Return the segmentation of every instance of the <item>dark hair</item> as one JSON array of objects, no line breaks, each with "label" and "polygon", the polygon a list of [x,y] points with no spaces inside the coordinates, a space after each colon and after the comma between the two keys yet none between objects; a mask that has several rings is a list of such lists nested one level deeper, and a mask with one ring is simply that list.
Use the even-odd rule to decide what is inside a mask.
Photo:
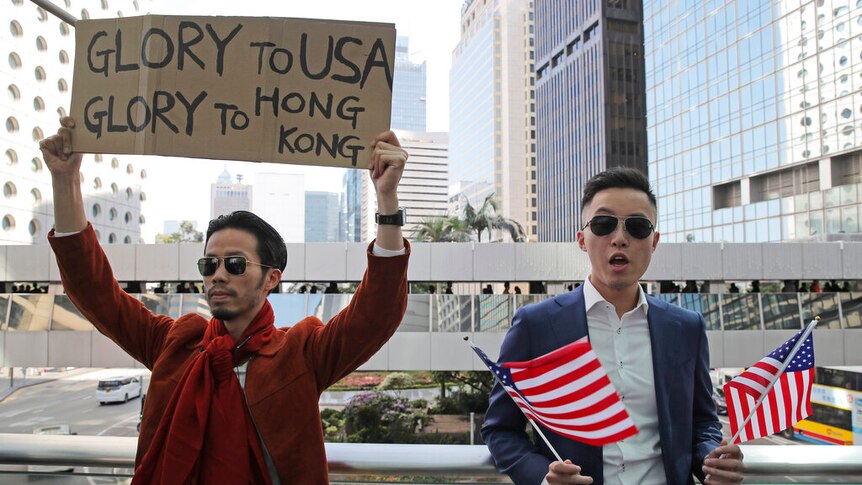
[{"label": "dark hair", "polygon": [[650,202],[654,208],[657,208],[657,202],[655,194],[652,191],[647,178],[644,173],[639,170],[628,167],[613,167],[599,173],[588,180],[584,187],[583,195],[581,203],[581,210],[583,210],[590,204],[597,193],[604,190],[614,188],[629,188],[641,191],[647,194]]},{"label": "dark hair", "polygon": [[208,226],[205,245],[208,242],[213,233],[223,229],[230,228],[244,230],[254,235],[257,240],[257,252],[260,259],[260,263],[278,268],[283,272],[287,263],[287,252],[284,240],[271,225],[258,216],[249,211],[239,210],[219,217],[210,221]]}]

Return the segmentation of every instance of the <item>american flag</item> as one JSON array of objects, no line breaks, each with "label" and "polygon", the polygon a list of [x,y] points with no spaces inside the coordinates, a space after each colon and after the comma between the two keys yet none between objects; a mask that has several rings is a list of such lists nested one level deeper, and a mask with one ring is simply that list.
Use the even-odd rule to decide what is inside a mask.
[{"label": "american flag", "polygon": [[590,345],[585,337],[559,349],[529,361],[497,364],[491,361],[483,351],[471,343],[471,346],[526,416],[536,421],[557,434],[588,444],[598,446],[618,441],[635,435],[638,431],[622,403],[614,387]]},{"label": "american flag", "polygon": [[[801,331],[782,345],[724,386],[725,395],[733,439],[733,443],[739,443],[780,432],[812,414],[810,399],[814,373],[813,325]],[[794,355],[790,355],[795,345],[806,331],[808,335]],[[782,373],[784,363],[788,364]]]}]

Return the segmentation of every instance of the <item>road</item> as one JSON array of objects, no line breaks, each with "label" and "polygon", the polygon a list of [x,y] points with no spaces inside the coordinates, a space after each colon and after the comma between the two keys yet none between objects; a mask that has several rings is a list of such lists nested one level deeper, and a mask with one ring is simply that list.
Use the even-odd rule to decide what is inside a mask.
[{"label": "road", "polygon": [[102,436],[137,436],[136,428],[140,411],[141,401],[138,397],[126,403],[111,403],[101,406],[94,397],[99,380],[114,376],[125,375],[143,376],[144,394],[149,383],[149,371],[138,369],[101,369],[21,389],[5,399],[0,405],[0,433],[31,433],[39,427],[61,424],[69,425],[71,432],[81,435]]}]

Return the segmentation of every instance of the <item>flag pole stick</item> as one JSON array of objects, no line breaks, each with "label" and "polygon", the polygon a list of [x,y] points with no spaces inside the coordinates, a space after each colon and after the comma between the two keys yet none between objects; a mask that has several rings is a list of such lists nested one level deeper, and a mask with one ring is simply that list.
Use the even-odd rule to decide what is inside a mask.
[{"label": "flag pole stick", "polygon": [[[556,450],[551,444],[544,433],[541,430],[537,424],[520,406],[516,406],[524,415],[554,455],[558,461],[562,463],[564,461]],[[491,373],[494,377],[496,382],[505,390],[505,388],[496,375],[492,371]],[[466,336],[463,338],[470,346],[475,348],[475,344]]]},{"label": "flag pole stick", "polygon": [[733,444],[743,431],[754,415],[777,381],[779,376],[783,373],[806,339],[820,320],[820,316],[816,316],[808,325],[799,338],[776,374],[776,378],[771,381],[765,390],[758,399],[746,418],[731,439],[729,443]]}]

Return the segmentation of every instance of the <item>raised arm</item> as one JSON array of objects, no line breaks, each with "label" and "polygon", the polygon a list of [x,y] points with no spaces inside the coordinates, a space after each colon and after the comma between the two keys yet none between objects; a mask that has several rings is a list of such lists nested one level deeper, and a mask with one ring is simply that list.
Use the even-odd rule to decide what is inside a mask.
[{"label": "raised arm", "polygon": [[63,233],[78,232],[86,228],[87,222],[83,205],[80,178],[80,171],[83,155],[79,153],[72,153],[71,134],[76,122],[70,117],[63,117],[61,121],[61,127],[55,135],[41,141],[39,146],[52,177],[53,197],[56,231]]},{"label": "raised arm", "polygon": [[[387,131],[376,136],[374,140],[374,151],[368,168],[376,191],[378,210],[380,214],[387,215],[396,213],[399,208],[399,202],[397,188],[402,176],[408,156],[407,152],[401,148],[400,142],[392,131]],[[376,242],[381,248],[389,250],[399,250],[404,248],[401,226],[378,224]]]}]

